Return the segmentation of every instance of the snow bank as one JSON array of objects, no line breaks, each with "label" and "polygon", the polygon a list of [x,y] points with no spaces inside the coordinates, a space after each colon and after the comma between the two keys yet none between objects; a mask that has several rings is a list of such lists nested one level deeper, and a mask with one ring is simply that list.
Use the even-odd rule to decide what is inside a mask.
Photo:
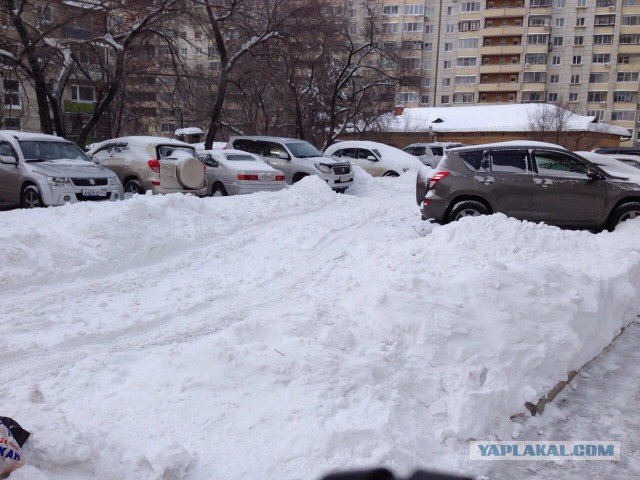
[{"label": "snow bank", "polygon": [[234,197],[200,199],[186,196],[140,197],[115,204],[79,204],[46,210],[6,212],[0,215],[0,334],[5,342],[0,384],[5,411],[34,433],[24,454],[39,476],[52,479],[267,478],[314,478],[333,468],[383,464],[405,473],[417,467],[465,468],[469,439],[511,436],[511,417],[600,352],[640,310],[640,221],[628,222],[612,233],[573,232],[509,219],[501,215],[466,219],[448,226],[431,228],[420,221],[414,198],[415,174],[375,180],[358,170],[356,185],[345,195],[335,194],[318,178],[308,178],[283,191]]}]

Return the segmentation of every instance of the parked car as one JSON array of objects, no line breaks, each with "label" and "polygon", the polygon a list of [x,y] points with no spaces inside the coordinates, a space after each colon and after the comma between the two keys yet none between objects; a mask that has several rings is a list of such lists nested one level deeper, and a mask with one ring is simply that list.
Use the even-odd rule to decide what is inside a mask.
[{"label": "parked car", "polygon": [[198,156],[207,167],[206,176],[209,185],[208,194],[212,196],[222,196],[254,193],[260,191],[275,191],[286,187],[285,175],[264,162],[256,155],[239,150],[226,149],[222,150],[204,150],[198,151]]},{"label": "parked car", "polygon": [[349,162],[341,162],[324,155],[311,144],[303,140],[277,137],[257,136],[236,136],[230,138],[227,147],[240,150],[258,155],[263,160],[274,168],[284,173],[287,184],[292,184],[309,175],[317,175],[325,181],[334,191],[343,192],[353,184],[354,173]]},{"label": "parked car", "polygon": [[422,163],[416,158],[406,153],[399,149],[380,143],[368,141],[354,141],[344,141],[336,143],[330,146],[325,150],[325,154],[337,159],[346,160],[361,167],[368,173],[373,176],[397,177],[401,174],[410,170],[418,170],[422,167]]},{"label": "parked car", "polygon": [[435,168],[447,150],[462,146],[462,143],[452,142],[435,142],[433,143],[415,143],[403,148],[403,151],[416,157],[419,158],[422,163],[433,168]]},{"label": "parked car", "polygon": [[554,145],[538,142],[514,141],[451,149],[427,180],[418,175],[416,201],[421,207],[422,217],[444,224],[465,217],[501,212],[519,219],[542,222],[560,226],[595,229],[613,228],[620,222],[640,215],[640,186],[630,174],[612,173],[582,156]]},{"label": "parked car", "polygon": [[201,196],[207,195],[208,186],[205,177],[205,167],[199,159],[193,146],[183,142],[167,138],[146,136],[116,138],[95,144],[89,153],[94,162],[115,172],[124,186],[125,195],[140,194],[150,191],[155,194],[178,193],[191,193]]},{"label": "parked car", "polygon": [[5,206],[19,206],[23,208],[30,208],[61,205],[86,200],[98,201],[103,200],[118,200],[123,198],[123,188],[116,175],[109,170],[92,163],[79,147],[68,141],[56,136],[12,131],[0,131],[0,202]]},{"label": "parked car", "polygon": [[[619,158],[621,155],[598,154],[598,153],[583,151],[578,151],[577,154],[585,158],[596,165],[600,167],[607,172],[613,175],[622,175],[629,178],[631,180],[640,180],[640,160],[634,165],[629,163],[623,159]],[[622,155],[622,157],[627,157],[629,156]]]},{"label": "parked car", "polygon": [[640,169],[640,155],[616,154],[599,154],[592,152],[588,153],[593,153],[597,155],[605,155],[608,157],[613,158],[635,168]]},{"label": "parked car", "polygon": [[611,154],[624,155],[640,155],[640,147],[623,147],[617,146],[619,147],[603,147],[595,149],[593,153],[607,154],[607,155]]}]

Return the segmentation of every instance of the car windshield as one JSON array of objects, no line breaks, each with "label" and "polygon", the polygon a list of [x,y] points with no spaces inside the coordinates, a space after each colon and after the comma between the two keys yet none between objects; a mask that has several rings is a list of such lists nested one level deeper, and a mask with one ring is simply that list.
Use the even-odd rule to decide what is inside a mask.
[{"label": "car windshield", "polygon": [[296,142],[294,143],[288,143],[286,144],[289,149],[293,155],[297,158],[302,158],[321,157],[324,155],[312,145],[307,142]]},{"label": "car windshield", "polygon": [[253,156],[241,154],[225,154],[226,159],[230,161],[255,161],[255,159]]},{"label": "car windshield", "polygon": [[71,142],[61,141],[46,141],[27,140],[23,141],[18,141],[26,161],[42,161],[77,160],[90,161],[88,157],[83,153],[81,149]]}]

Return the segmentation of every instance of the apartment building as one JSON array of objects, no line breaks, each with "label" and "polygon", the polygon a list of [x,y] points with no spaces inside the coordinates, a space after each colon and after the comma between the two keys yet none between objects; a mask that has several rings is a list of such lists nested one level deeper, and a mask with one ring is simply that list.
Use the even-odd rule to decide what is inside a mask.
[{"label": "apartment building", "polygon": [[[399,65],[382,65],[389,69],[402,69],[396,103],[409,107],[435,107],[459,105],[546,102],[558,103],[580,114],[594,116],[602,121],[626,128],[632,132],[630,143],[640,142],[640,118],[638,114],[640,62],[640,0],[368,0],[367,6],[379,12],[385,48],[396,49],[402,59]],[[366,10],[347,0],[353,16],[367,15]]]}]

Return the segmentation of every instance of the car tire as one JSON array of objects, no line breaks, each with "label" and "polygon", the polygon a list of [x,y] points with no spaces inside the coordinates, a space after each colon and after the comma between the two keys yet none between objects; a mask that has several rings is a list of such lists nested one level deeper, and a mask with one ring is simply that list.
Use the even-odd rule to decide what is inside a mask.
[{"label": "car tire", "polygon": [[223,184],[219,182],[217,182],[213,184],[211,194],[212,197],[221,196],[228,196],[228,194]]},{"label": "car tire", "polygon": [[384,172],[383,177],[399,177],[399,174],[397,172],[393,171],[389,171],[385,173]]},{"label": "car tire", "polygon": [[124,188],[124,198],[129,198],[135,194],[141,195],[145,193],[145,190],[140,181],[136,179],[130,179],[125,183]]},{"label": "car tire", "polygon": [[614,210],[610,217],[609,226],[609,231],[613,231],[618,224],[627,220],[635,218],[640,218],[640,202],[630,202],[621,205]]},{"label": "car tire", "polygon": [[451,211],[447,217],[447,223],[455,221],[468,216],[476,216],[485,215],[489,214],[489,209],[483,204],[477,201],[471,200],[467,200],[455,204]]},{"label": "car tire", "polygon": [[43,204],[42,198],[38,189],[35,185],[27,185],[23,190],[21,194],[21,208],[29,209],[30,208],[39,208],[44,207],[44,202]]}]

